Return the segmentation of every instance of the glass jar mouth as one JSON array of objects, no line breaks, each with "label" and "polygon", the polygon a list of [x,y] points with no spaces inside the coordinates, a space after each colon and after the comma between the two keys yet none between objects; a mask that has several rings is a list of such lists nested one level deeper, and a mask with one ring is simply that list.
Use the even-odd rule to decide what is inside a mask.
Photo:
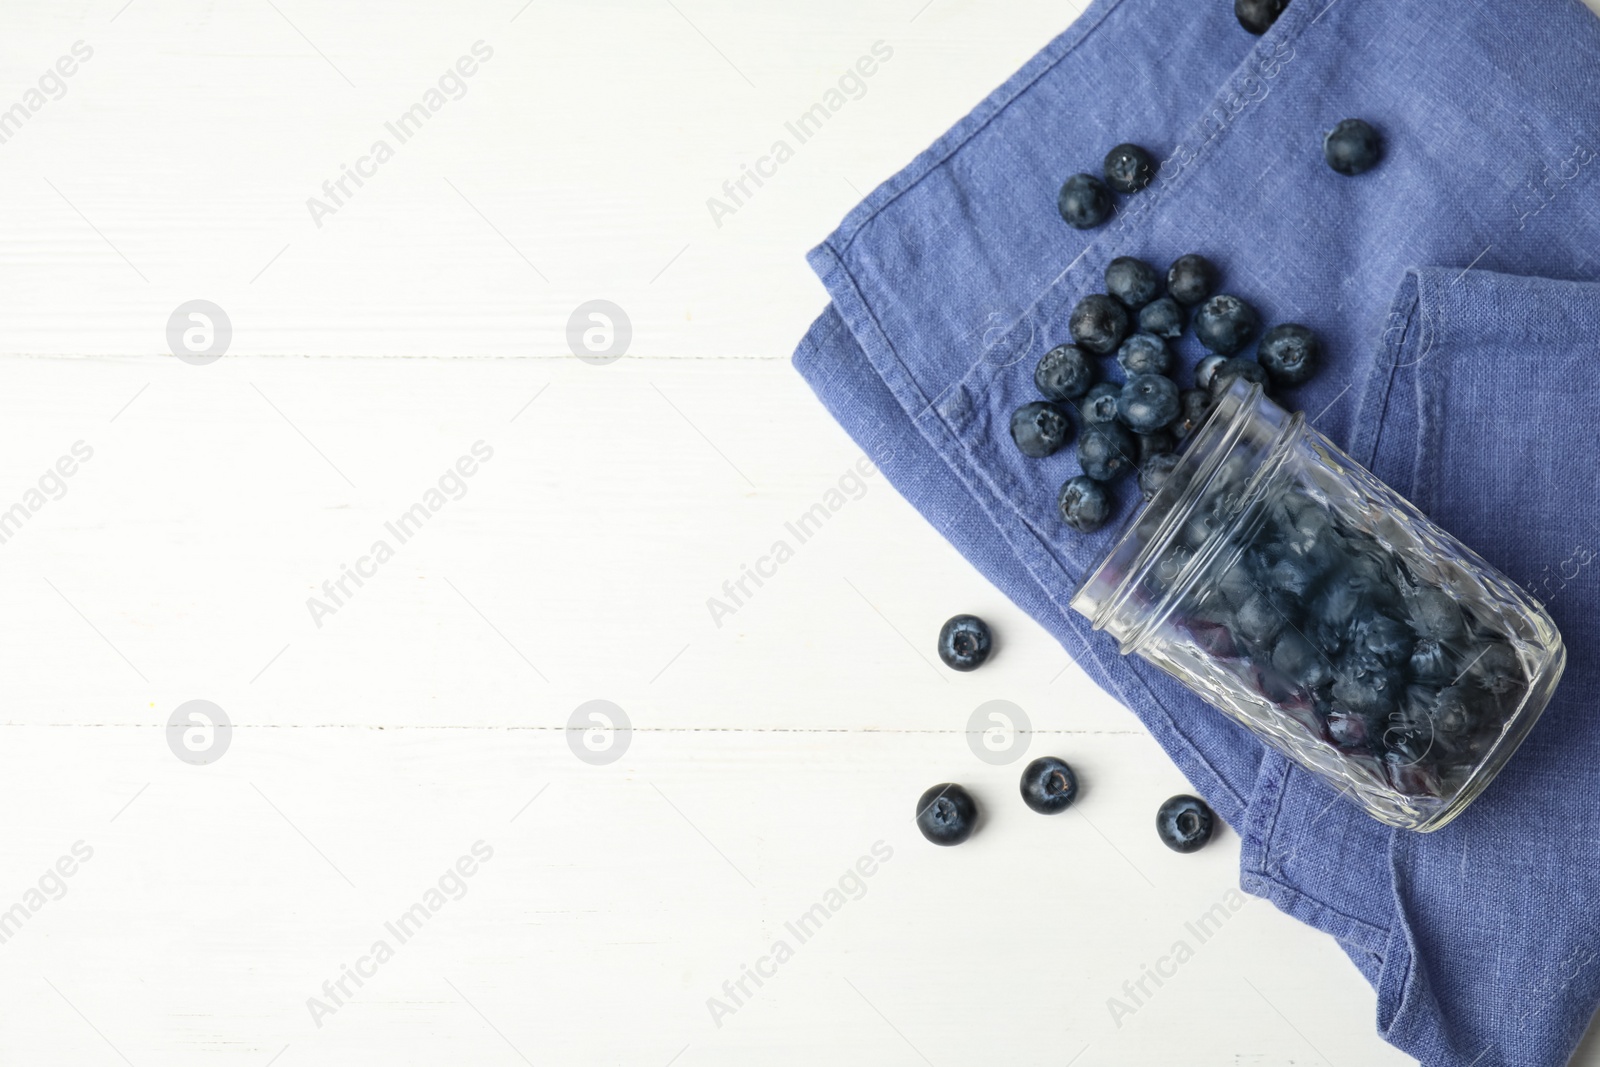
[{"label": "glass jar mouth", "polygon": [[[1188,520],[1197,503],[1211,494],[1229,459],[1245,454],[1254,465],[1249,472],[1252,486],[1285,435],[1302,425],[1304,417],[1290,414],[1265,397],[1264,387],[1238,378],[1217,401],[1208,417],[1187,443],[1176,466],[1155,496],[1135,510],[1105,558],[1081,581],[1070,602],[1071,608],[1089,619],[1095,630],[1108,630],[1125,653],[1133,651],[1145,623],[1160,615],[1158,601],[1136,603],[1146,586],[1142,580]],[[1162,601],[1169,600],[1184,584],[1173,581]],[[1189,572],[1204,561],[1198,553],[1185,570]],[[1250,434],[1254,450],[1239,447]]]}]

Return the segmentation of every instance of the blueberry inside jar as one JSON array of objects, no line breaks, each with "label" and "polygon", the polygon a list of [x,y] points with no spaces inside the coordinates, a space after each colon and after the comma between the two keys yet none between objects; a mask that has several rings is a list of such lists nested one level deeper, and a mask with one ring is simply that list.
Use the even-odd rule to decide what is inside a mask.
[{"label": "blueberry inside jar", "polygon": [[1122,651],[1149,660],[1387,824],[1423,832],[1444,826],[1481,792],[1531,729],[1557,686],[1566,660],[1561,637],[1541,605],[1306,424],[1267,399],[1261,385],[1240,378],[1230,385],[1147,504],[1075,596],[1072,607],[1119,641]]}]

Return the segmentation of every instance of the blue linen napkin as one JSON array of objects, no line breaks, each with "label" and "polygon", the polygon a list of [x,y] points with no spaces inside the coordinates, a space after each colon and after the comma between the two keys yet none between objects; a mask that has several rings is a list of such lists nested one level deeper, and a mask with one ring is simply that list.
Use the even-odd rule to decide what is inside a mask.
[{"label": "blue linen napkin", "polygon": [[[1241,885],[1336,939],[1377,990],[1379,1033],[1426,1065],[1560,1065],[1570,1056],[1600,998],[1600,931],[1589,917],[1600,898],[1600,723],[1581,714],[1600,686],[1600,467],[1588,456],[1599,388],[1600,225],[1600,22],[1575,0],[1483,0],[1450,6],[1407,0],[1298,0],[1263,39],[1244,34],[1226,1],[1096,0],[1078,21],[916,161],[868,197],[810,257],[834,301],[801,343],[794,361],[832,414],[882,463],[891,482],[981,571],[1060,640],[1092,678],[1134,711],[1217,812],[1241,832]],[[1054,514],[1055,489],[1078,469],[1071,455],[1025,461],[1007,439],[1009,411],[1035,396],[1030,373],[1039,355],[1066,338],[1066,315],[1118,254],[1162,264],[1193,250],[1221,266],[1224,288],[1256,304],[1268,322],[1304,321],[1326,341],[1328,370],[1290,397],[1326,434],[1548,604],[1570,647],[1567,676],[1543,720],[1493,786],[1446,830],[1425,836],[1384,828],[1143,661],[1126,658],[1066,606],[1079,578],[1106,550],[1118,524],[1088,538],[1063,529]],[[1166,160],[1156,182],[1097,231],[1072,231],[1055,216],[1055,188],[1127,139]],[[1321,159],[1321,134],[1345,117],[1367,118],[1386,138],[1383,164],[1355,180],[1335,175]],[[1179,347],[1186,366],[1200,358],[1191,336]]]}]

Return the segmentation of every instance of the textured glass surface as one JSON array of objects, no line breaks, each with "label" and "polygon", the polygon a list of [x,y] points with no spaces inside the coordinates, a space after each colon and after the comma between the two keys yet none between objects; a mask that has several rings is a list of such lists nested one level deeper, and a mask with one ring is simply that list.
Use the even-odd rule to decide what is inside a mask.
[{"label": "textured glass surface", "polygon": [[1197,437],[1168,491],[1150,502],[1073,604],[1121,640],[1124,651],[1142,655],[1389,824],[1422,831],[1442,826],[1485,787],[1544,709],[1565,665],[1561,637],[1543,609],[1493,568],[1294,416],[1287,417],[1255,387],[1237,386]]}]

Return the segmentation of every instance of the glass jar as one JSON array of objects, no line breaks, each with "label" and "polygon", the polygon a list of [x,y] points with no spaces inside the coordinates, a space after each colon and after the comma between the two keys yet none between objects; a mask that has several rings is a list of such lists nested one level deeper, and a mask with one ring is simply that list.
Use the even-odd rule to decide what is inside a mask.
[{"label": "glass jar", "polygon": [[1071,606],[1117,640],[1124,654],[1140,654],[1387,824],[1424,832],[1442,827],[1484,789],[1532,727],[1558,685],[1566,660],[1562,638],[1539,603],[1307,425],[1269,400],[1260,387],[1238,379],[1193,438],[1170,476],[1075,595]]}]

